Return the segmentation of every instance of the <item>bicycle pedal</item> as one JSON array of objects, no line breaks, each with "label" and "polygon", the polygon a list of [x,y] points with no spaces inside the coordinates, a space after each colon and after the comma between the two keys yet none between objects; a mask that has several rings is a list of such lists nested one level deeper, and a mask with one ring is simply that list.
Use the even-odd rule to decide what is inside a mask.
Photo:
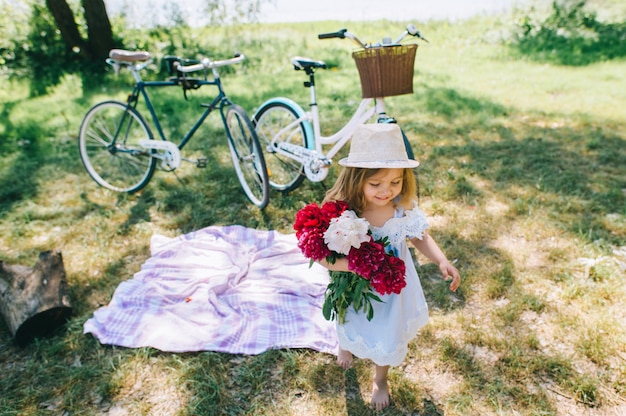
[{"label": "bicycle pedal", "polygon": [[196,167],[199,168],[206,168],[208,163],[207,159],[205,158],[198,158],[196,162]]}]

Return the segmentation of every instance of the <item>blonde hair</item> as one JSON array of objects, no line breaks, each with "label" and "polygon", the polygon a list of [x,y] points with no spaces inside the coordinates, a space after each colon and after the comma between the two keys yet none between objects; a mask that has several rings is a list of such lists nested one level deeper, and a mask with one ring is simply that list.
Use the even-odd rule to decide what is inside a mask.
[{"label": "blonde hair", "polygon": [[[332,188],[327,191],[323,202],[344,200],[349,204],[350,208],[361,214],[366,205],[363,189],[365,184],[368,179],[380,171],[382,169],[374,169],[351,167],[344,167]],[[403,181],[402,188],[397,205],[407,209],[411,209],[413,205],[413,201],[417,201],[417,186],[415,174],[410,168],[403,168]]]}]

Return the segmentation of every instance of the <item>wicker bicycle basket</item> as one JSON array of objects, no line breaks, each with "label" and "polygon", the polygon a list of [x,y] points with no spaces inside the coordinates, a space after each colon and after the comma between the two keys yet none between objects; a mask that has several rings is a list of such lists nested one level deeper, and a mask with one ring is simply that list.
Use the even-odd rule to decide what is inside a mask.
[{"label": "wicker bicycle basket", "polygon": [[362,49],[354,52],[352,55],[356,63],[360,77],[363,98],[385,97],[413,93],[413,79],[415,56],[418,44],[406,44]]}]

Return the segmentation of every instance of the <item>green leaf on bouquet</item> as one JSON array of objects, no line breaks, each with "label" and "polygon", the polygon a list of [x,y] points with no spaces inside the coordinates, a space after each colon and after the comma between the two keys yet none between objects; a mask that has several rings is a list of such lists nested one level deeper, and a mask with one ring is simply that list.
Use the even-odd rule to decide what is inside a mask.
[{"label": "green leaf on bouquet", "polygon": [[332,304],[329,300],[328,297],[325,297],[325,301],[324,301],[322,309],[323,315],[326,320],[331,320],[333,312]]},{"label": "green leaf on bouquet", "polygon": [[336,319],[341,324],[345,323],[345,319],[348,308],[352,306],[356,312],[361,312],[365,313],[368,320],[373,318],[374,312],[372,301],[383,302],[374,292],[368,280],[354,273],[350,272],[330,271],[330,280],[325,295],[325,300],[322,308],[325,319],[330,320]]}]

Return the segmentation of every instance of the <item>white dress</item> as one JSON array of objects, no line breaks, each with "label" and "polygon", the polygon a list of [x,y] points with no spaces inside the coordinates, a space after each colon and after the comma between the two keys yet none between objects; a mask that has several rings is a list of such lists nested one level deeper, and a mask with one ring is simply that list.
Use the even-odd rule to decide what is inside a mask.
[{"label": "white dress", "polygon": [[416,335],[419,329],[428,322],[428,309],[420,282],[407,243],[407,238],[421,238],[428,225],[425,214],[416,205],[410,210],[405,211],[401,208],[397,208],[394,215],[381,227],[370,226],[374,239],[387,236],[395,254],[404,259],[406,266],[406,285],[399,294],[379,295],[383,302],[372,301],[374,316],[370,322],[363,312],[355,312],[353,307],[347,309],[345,324],[337,324],[337,333],[340,347],[358,357],[370,359],[379,366],[399,366],[408,352],[408,344]]}]

